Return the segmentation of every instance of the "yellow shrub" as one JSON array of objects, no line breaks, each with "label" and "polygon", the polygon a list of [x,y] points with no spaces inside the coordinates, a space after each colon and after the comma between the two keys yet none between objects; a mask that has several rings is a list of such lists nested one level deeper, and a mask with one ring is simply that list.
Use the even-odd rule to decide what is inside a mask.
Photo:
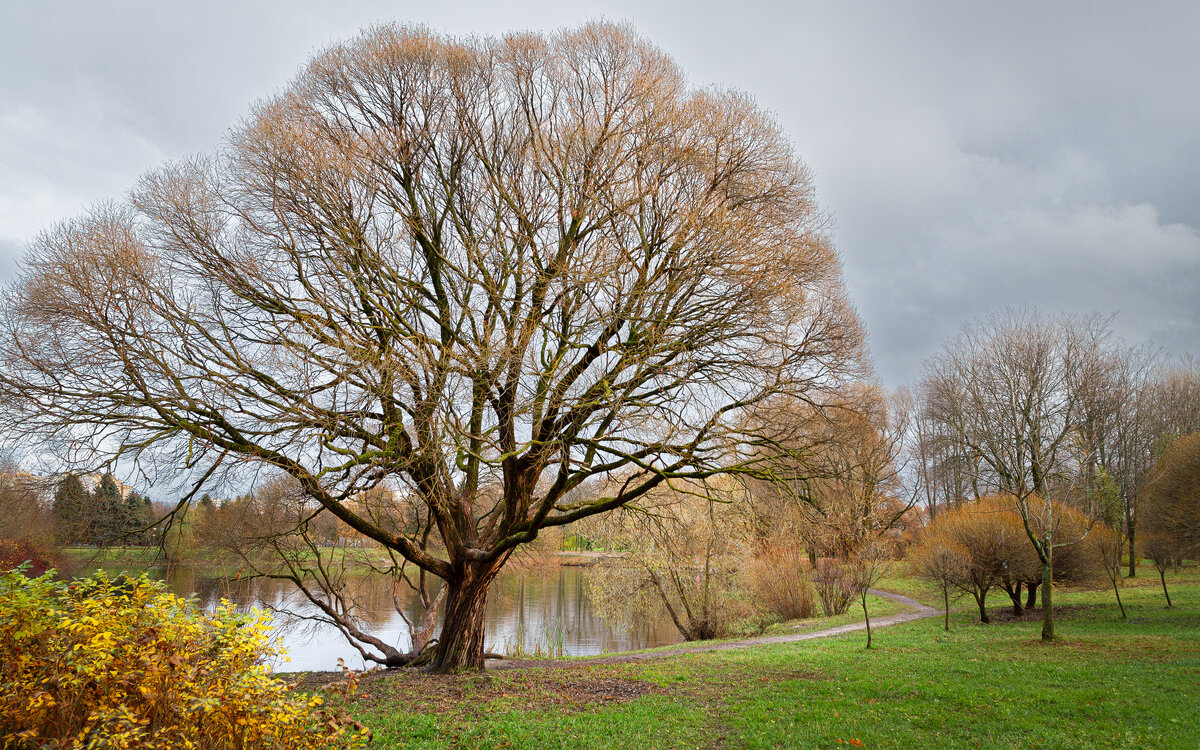
[{"label": "yellow shrub", "polygon": [[102,575],[69,584],[54,581],[48,576],[31,579],[12,571],[0,574],[0,744],[7,748],[299,748],[356,747],[366,742],[366,730],[321,707],[322,698],[295,694],[258,662],[272,654],[265,615],[239,615],[227,604],[214,613],[202,613],[194,604],[166,593],[161,584],[142,578],[115,582]]}]

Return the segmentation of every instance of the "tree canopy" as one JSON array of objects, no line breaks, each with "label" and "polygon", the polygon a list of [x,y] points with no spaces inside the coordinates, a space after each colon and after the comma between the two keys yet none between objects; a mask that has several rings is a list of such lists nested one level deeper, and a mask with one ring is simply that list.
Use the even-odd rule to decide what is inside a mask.
[{"label": "tree canopy", "polygon": [[[482,665],[482,612],[488,584],[514,547],[553,527],[632,502],[662,482],[726,472],[770,474],[763,447],[787,445],[769,418],[771,404],[787,398],[816,404],[862,372],[862,339],[807,171],[774,121],[743,93],[691,88],[671,59],[626,27],[600,23],[557,34],[454,40],[420,29],[383,25],[315,56],[284,91],[258,104],[215,155],[166,165],[142,178],[127,200],[97,207],[38,236],[21,276],[3,295],[0,390],[8,434],[46,438],[81,462],[163,457],[200,475],[247,462],[287,472],[324,511],[447,582],[450,590],[435,669]],[[416,524],[355,513],[354,497],[382,484],[422,510]],[[621,476],[610,493],[582,501],[571,491],[591,478]]]}]

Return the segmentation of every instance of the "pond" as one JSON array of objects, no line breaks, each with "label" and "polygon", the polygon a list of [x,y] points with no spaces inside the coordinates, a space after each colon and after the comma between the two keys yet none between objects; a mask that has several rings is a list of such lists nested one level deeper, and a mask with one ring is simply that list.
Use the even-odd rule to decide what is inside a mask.
[{"label": "pond", "polygon": [[[634,627],[608,623],[596,613],[585,591],[588,568],[552,565],[533,569],[501,571],[487,598],[486,650],[510,654],[520,643],[528,654],[561,643],[564,656],[579,656],[641,649],[680,642],[681,636],[668,618]],[[174,593],[183,596],[196,595],[202,608],[214,609],[224,597],[244,612],[251,608],[272,610],[278,644],[288,650],[289,661],[271,665],[280,671],[320,671],[337,669],[339,657],[354,670],[370,666],[332,625],[280,615],[284,610],[306,617],[318,612],[290,582],[264,579],[240,580],[204,574],[203,568],[173,570],[167,584]],[[410,643],[407,626],[394,609],[390,579],[364,572],[348,581],[347,593],[355,599],[372,634],[406,651]],[[419,609],[415,596],[404,605],[410,616]]]}]

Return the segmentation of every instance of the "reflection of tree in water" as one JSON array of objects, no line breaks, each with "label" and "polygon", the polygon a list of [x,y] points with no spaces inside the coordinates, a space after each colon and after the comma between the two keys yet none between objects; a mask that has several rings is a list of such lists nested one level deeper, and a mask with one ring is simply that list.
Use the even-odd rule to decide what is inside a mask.
[{"label": "reflection of tree in water", "polygon": [[[594,611],[585,591],[588,568],[550,566],[508,571],[500,576],[490,592],[487,610],[487,644],[500,650],[522,632],[525,650],[545,649],[549,639],[561,634],[565,654],[586,655],[610,651],[633,650],[678,642],[678,634],[668,620],[613,628]],[[328,625],[308,619],[318,611],[289,581],[262,578],[213,576],[202,569],[179,567],[170,571],[169,588],[180,596],[195,596],[198,605],[207,610],[215,609],[224,598],[242,613],[255,608],[272,611],[276,630],[275,641],[288,649],[297,662],[290,668],[333,669],[339,656],[352,666],[360,663],[356,653],[348,649],[340,633]],[[346,594],[356,601],[356,617],[379,634],[385,634],[402,650],[412,646],[406,623],[394,612],[390,578],[379,574],[363,573],[347,577]],[[397,592],[409,620],[418,621],[423,614],[417,593],[406,589]]]},{"label": "reflection of tree in water", "polygon": [[666,619],[615,629],[596,613],[585,593],[587,568],[553,567],[507,572],[493,586],[487,607],[488,642],[497,646],[514,643],[520,635],[525,650],[532,652],[561,636],[565,654],[584,655],[613,651],[633,650],[678,642],[679,636]]}]

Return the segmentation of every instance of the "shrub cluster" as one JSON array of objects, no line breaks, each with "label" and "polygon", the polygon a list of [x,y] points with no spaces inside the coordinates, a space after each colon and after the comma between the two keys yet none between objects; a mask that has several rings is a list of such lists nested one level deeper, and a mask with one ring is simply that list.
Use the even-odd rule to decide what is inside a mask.
[{"label": "shrub cluster", "polygon": [[797,544],[775,543],[764,543],[757,557],[746,566],[746,575],[753,598],[763,612],[782,621],[811,618],[815,613],[813,588],[803,550]]},{"label": "shrub cluster", "polygon": [[[1005,496],[992,496],[941,512],[923,532],[920,543],[907,555],[913,573],[946,589],[954,588],[973,597],[978,605],[981,622],[990,622],[985,600],[992,589],[999,588],[1010,597],[1015,615],[1020,615],[1025,607],[1034,607],[1042,575],[1041,564],[1012,499]],[[1086,538],[1093,526],[1080,511],[1054,501],[1052,535],[1055,544],[1052,575],[1055,584],[1092,585],[1100,582],[1103,570],[1094,546],[1076,542]],[[1034,534],[1042,535],[1042,519],[1030,518]],[[1028,593],[1022,604],[1022,588]]]},{"label": "shrub cluster", "polygon": [[112,580],[102,575],[69,583],[54,581],[50,574],[30,579],[17,570],[0,573],[0,745],[7,748],[329,748],[361,746],[367,739],[365,728],[322,706],[322,697],[294,694],[285,683],[270,676],[261,659],[275,653],[269,644],[265,615],[240,615],[227,604],[214,613],[203,613],[191,602],[177,598],[146,577]]},{"label": "shrub cluster", "polygon": [[847,611],[852,603],[857,592],[853,584],[851,572],[837,560],[829,558],[821,558],[813,575],[813,582],[821,603],[823,613],[827,616],[841,615]]},{"label": "shrub cluster", "polygon": [[0,536],[0,570],[14,569],[20,567],[26,575],[35,576],[41,575],[52,569],[61,569],[63,561],[60,555],[47,544],[37,540],[8,538]]}]

